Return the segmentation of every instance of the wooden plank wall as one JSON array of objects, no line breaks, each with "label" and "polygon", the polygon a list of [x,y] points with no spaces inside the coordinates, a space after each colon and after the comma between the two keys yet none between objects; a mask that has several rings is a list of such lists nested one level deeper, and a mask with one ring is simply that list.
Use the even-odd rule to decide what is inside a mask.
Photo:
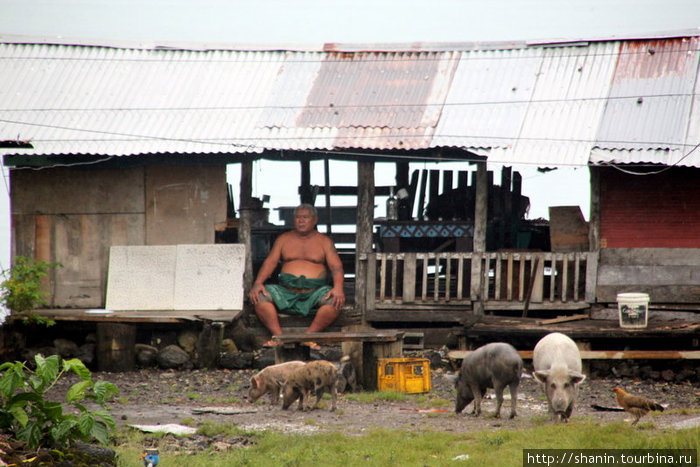
[{"label": "wooden plank wall", "polygon": [[650,294],[650,303],[700,303],[700,248],[603,248],[600,253],[596,293],[596,301],[603,303],[616,303],[616,293],[635,292]]}]

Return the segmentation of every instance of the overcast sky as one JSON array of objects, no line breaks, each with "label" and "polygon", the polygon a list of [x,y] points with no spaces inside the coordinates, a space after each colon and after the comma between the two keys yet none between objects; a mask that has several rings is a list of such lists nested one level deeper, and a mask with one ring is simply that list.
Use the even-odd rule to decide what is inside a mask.
[{"label": "overcast sky", "polygon": [[[626,37],[678,30],[698,30],[700,23],[700,0],[322,0],[0,0],[0,35],[13,34],[70,38],[150,41],[227,42],[246,44],[318,44],[329,42],[375,43],[382,42],[475,42]],[[549,205],[580,205],[588,219],[588,169],[562,169],[543,175],[532,169],[515,167],[524,175],[523,194],[530,196],[533,205],[529,218],[546,217]],[[294,204],[298,178],[292,177],[289,185],[264,183],[262,172],[269,176],[271,167],[256,163],[257,178],[254,195],[271,194],[273,205]],[[9,265],[9,222],[7,190],[0,190],[3,196],[0,200],[0,268]],[[377,173],[377,184],[392,184],[393,169]],[[350,184],[344,169],[342,182],[331,179],[333,184]],[[236,187],[238,174],[234,173],[228,178]],[[322,179],[315,178],[312,183],[323,183]],[[289,179],[289,166],[283,171]]]},{"label": "overcast sky", "polygon": [[120,39],[188,41],[218,41],[248,43],[395,42],[436,41],[488,41],[563,38],[604,37],[700,27],[700,1],[696,0],[301,0],[0,0],[0,29],[1,33]]}]

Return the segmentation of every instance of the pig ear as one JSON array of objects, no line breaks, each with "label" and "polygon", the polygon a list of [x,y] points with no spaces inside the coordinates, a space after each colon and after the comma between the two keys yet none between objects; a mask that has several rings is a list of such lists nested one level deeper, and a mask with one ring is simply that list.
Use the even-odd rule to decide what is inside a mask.
[{"label": "pig ear", "polygon": [[540,370],[533,373],[535,379],[542,383],[546,383],[549,375],[549,371],[544,370]]},{"label": "pig ear", "polygon": [[584,381],[586,377],[582,374],[577,372],[570,372],[570,378],[572,383],[575,384],[579,384]]},{"label": "pig ear", "polygon": [[253,388],[257,388],[258,386],[258,381],[256,377],[254,376],[252,376],[250,381],[251,383],[251,387]]}]

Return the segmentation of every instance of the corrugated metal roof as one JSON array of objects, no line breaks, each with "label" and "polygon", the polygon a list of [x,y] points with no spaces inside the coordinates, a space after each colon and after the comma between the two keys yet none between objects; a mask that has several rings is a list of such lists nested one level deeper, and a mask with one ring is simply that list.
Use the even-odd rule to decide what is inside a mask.
[{"label": "corrugated metal roof", "polygon": [[647,162],[700,166],[700,151],[688,154],[700,141],[697,37],[626,41],[600,41],[571,44],[474,44],[464,45],[388,47],[379,48],[327,45],[321,50],[256,50],[162,48],[68,45],[4,41],[0,38],[0,140],[30,140],[34,149],[0,149],[0,154],[97,154],[121,156],[154,153],[259,153],[266,149],[327,150],[360,149],[403,150],[454,147],[489,156],[489,161],[546,166]]}]

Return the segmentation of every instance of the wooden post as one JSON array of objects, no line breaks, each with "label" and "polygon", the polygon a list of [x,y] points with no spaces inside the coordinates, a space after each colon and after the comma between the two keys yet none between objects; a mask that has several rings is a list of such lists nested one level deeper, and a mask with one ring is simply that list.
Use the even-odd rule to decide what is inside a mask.
[{"label": "wooden post", "polygon": [[366,318],[366,298],[365,294],[367,287],[367,261],[360,261],[360,257],[372,252],[373,239],[374,197],[375,188],[374,183],[374,162],[360,161],[357,164],[358,176],[357,219],[356,240],[355,279],[355,302],[356,310],[364,322]]},{"label": "wooden post", "polygon": [[[510,234],[513,248],[518,248],[518,227],[520,222],[521,202],[522,178],[521,174],[515,170],[512,175],[511,211],[511,216],[509,220],[510,228]],[[526,248],[527,246],[522,247]]]},{"label": "wooden post", "polygon": [[440,188],[439,184],[440,178],[440,171],[432,169],[429,172],[430,176],[429,191],[428,203],[435,201],[439,193]]},{"label": "wooden post", "polygon": [[252,161],[241,162],[240,196],[239,207],[240,205],[240,219],[238,233],[238,241],[245,245],[245,257],[244,284],[245,292],[249,291],[254,280],[252,244],[252,215],[251,211],[252,197]]},{"label": "wooden post", "polygon": [[96,327],[97,333],[97,366],[99,371],[120,372],[133,370],[135,367],[135,337],[136,333],[133,325],[117,323],[97,323]]},{"label": "wooden post", "polygon": [[474,255],[471,267],[471,298],[481,300],[486,297],[481,297],[483,288],[482,280],[484,276],[482,269],[482,257],[486,250],[486,234],[488,207],[488,183],[486,162],[477,162],[476,181],[475,212],[474,213],[474,230],[473,247]]},{"label": "wooden post", "polygon": [[423,220],[424,216],[425,201],[426,189],[428,174],[428,170],[424,169],[423,168],[419,190],[417,220]]},{"label": "wooden post", "polygon": [[450,170],[446,170],[448,171],[443,171],[442,176],[443,174],[443,182],[442,193],[446,193],[452,190],[453,188],[453,172]]},{"label": "wooden post", "polygon": [[221,345],[223,338],[224,327],[222,322],[213,322],[205,320],[201,331],[198,336],[196,347],[198,358],[198,364],[200,368],[214,369],[217,365],[217,360],[221,350]]},{"label": "wooden post", "polygon": [[326,220],[325,218],[327,227],[325,232],[330,236],[332,232],[332,215],[330,197],[331,196],[330,191],[329,159],[329,158],[325,156],[324,161],[324,170],[325,192]]},{"label": "wooden post", "polygon": [[396,162],[396,176],[395,178],[397,187],[401,187],[406,188],[409,186],[409,162]]},{"label": "wooden post", "polygon": [[379,358],[401,358],[403,349],[403,339],[401,338],[393,342],[363,342],[363,386],[365,390],[373,391],[378,389],[377,368],[377,363]]},{"label": "wooden post", "polygon": [[511,189],[512,171],[511,167],[503,166],[501,170],[501,187],[499,200],[500,218],[498,224],[499,227],[498,232],[499,246],[512,247],[510,240],[507,235],[507,221],[509,221],[511,217],[512,202],[511,195]]},{"label": "wooden post", "polygon": [[486,236],[488,205],[488,181],[485,161],[477,164],[476,189],[476,195],[474,219],[474,235],[473,246],[474,252],[482,253],[486,251]]},{"label": "wooden post", "polygon": [[599,251],[601,247],[600,242],[600,167],[589,167],[590,179],[590,201],[589,224],[589,250],[593,252]]},{"label": "wooden post", "polygon": [[307,160],[300,161],[301,167],[301,173],[300,196],[300,202],[303,203],[314,204],[314,197],[311,189],[310,176],[310,162]]}]

